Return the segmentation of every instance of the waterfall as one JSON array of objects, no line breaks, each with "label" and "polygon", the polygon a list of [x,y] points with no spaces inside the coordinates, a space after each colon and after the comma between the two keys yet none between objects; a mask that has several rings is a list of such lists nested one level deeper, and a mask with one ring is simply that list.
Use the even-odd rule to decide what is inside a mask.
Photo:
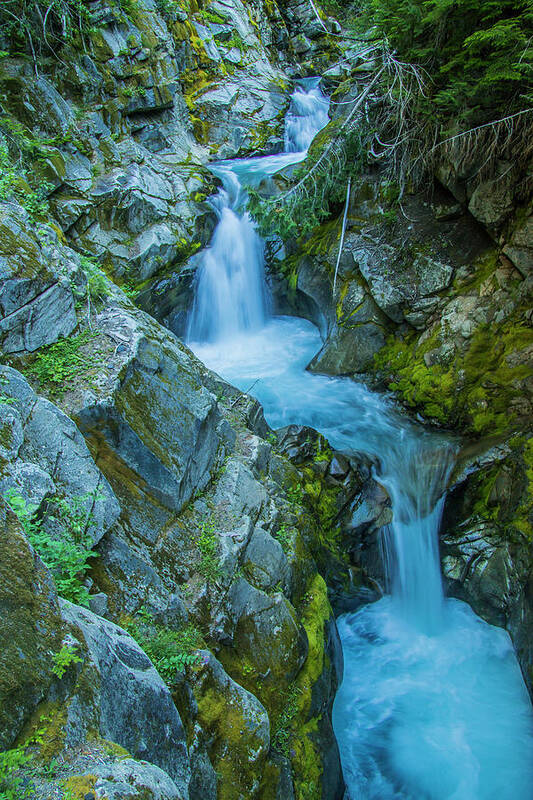
[{"label": "waterfall", "polygon": [[438,533],[445,492],[454,460],[455,445],[442,435],[425,430],[401,415],[389,400],[346,378],[331,378],[306,372],[306,366],[322,344],[316,327],[302,319],[270,316],[264,278],[263,245],[244,207],[247,186],[254,186],[288,164],[301,162],[315,133],[327,120],[327,106],[315,79],[295,88],[286,120],[284,155],[224,162],[211,166],[224,185],[212,203],[219,221],[210,246],[204,253],[196,281],[196,297],[189,327],[190,346],[207,365],[245,392],[252,384],[270,425],[275,428],[292,423],[308,425],[322,432],[335,448],[368,453],[376,460],[375,478],[390,496],[393,518],[383,538],[389,595],[337,620],[344,651],[345,676],[335,701],[333,720],[347,787],[345,800],[530,800],[533,781],[533,713],[508,633],[483,622],[465,603],[443,597],[438,548]]},{"label": "waterfall", "polygon": [[208,342],[227,341],[239,334],[260,330],[265,323],[269,310],[269,297],[264,278],[264,245],[246,208],[246,191],[243,186],[255,186],[284,167],[302,161],[312,140],[318,131],[328,123],[329,102],[319,87],[319,79],[305,79],[297,86],[292,96],[285,126],[285,154],[261,158],[244,159],[239,162],[226,161],[211,165],[211,171],[222,181],[222,188],[210,203],[219,220],[209,247],[204,251],[195,279],[195,298],[187,329],[187,341],[192,342]]},{"label": "waterfall", "polygon": [[454,449],[445,442],[406,435],[405,429],[400,429],[399,441],[392,444],[383,460],[383,469],[376,476],[390,496],[394,519],[384,532],[385,562],[388,580],[388,587],[403,616],[422,630],[436,632],[442,624],[443,594],[438,546],[438,535],[448,479],[454,463]]},{"label": "waterfall", "polygon": [[257,330],[264,324],[267,315],[268,297],[264,279],[264,245],[255,228],[253,221],[247,212],[240,216],[236,208],[236,201],[231,202],[231,193],[228,185],[233,174],[225,172],[220,172],[225,187],[212,203],[219,220],[210,245],[204,253],[196,281],[194,305],[188,328],[188,339],[192,341],[211,341],[228,340],[239,332]]},{"label": "waterfall", "polygon": [[320,78],[309,78],[302,81],[292,94],[290,106],[285,121],[285,151],[289,153],[295,153],[307,151],[313,139],[318,131],[327,125],[329,118],[329,102],[322,92],[319,85]]}]

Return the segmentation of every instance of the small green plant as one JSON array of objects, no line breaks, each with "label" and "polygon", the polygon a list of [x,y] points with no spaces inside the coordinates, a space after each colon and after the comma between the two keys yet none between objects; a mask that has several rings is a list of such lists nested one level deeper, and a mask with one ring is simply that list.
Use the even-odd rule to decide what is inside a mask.
[{"label": "small green plant", "polygon": [[61,397],[71,385],[74,379],[86,377],[90,371],[98,365],[98,356],[80,352],[82,347],[97,336],[91,330],[87,329],[75,336],[68,337],[48,346],[42,348],[38,351],[32,364],[28,367],[28,371],[38,382],[42,387],[47,387],[52,394]]},{"label": "small green plant", "polygon": [[316,453],[314,459],[315,462],[326,462],[331,460],[332,456],[332,451],[327,445],[321,437],[319,437],[317,443],[317,448]]},{"label": "small green plant", "polygon": [[196,543],[201,555],[201,559],[197,570],[208,580],[215,581],[221,577],[221,569],[218,558],[218,538],[216,534],[213,519],[202,524],[198,538],[196,539]]},{"label": "small green plant", "polygon": [[63,644],[59,652],[53,655],[53,662],[52,673],[61,679],[65,673],[68,667],[76,663],[80,663],[83,659],[76,654],[77,647],[72,645]]},{"label": "small green plant", "polygon": [[29,185],[26,172],[21,160],[15,161],[10,154],[6,138],[0,134],[0,201],[18,203],[34,218],[40,218],[44,216],[48,209],[47,195],[51,188],[49,183],[42,181],[33,187]]},{"label": "small green plant", "polygon": [[95,493],[68,500],[57,498],[47,501],[47,519],[58,529],[55,537],[44,528],[44,519],[37,517],[38,506],[28,503],[14,488],[4,492],[4,499],[18,518],[30,542],[52,575],[59,595],[76,604],[88,606],[88,592],[82,581],[90,566],[89,560],[98,555],[91,550],[92,540],[87,530],[92,521],[92,514],[87,510],[86,501],[97,499]]},{"label": "small green plant", "polygon": [[182,10],[179,3],[175,0],[156,0],[156,4],[158,11],[164,15],[171,15],[177,12]]},{"label": "small green plant", "polygon": [[294,528],[291,528],[284,523],[278,529],[273,535],[273,536],[280,544],[283,550],[286,554],[290,552],[292,548],[292,543],[295,530]]},{"label": "small green plant", "polygon": [[229,40],[224,44],[228,49],[235,48],[239,49],[242,54],[246,51],[246,46],[243,40],[238,31],[234,30]]},{"label": "small green plant", "polygon": [[31,757],[26,754],[26,745],[21,746],[0,753],[0,796],[1,800],[21,800],[32,797],[33,793],[33,784],[27,783],[25,778],[20,772],[25,765],[30,761]]},{"label": "small green plant", "polygon": [[148,656],[165,682],[170,686],[175,682],[176,674],[184,671],[187,666],[192,666],[200,662],[200,656],[197,651],[205,645],[201,634],[194,626],[189,625],[178,632],[155,623],[153,617],[143,606],[137,613],[133,621],[125,623],[124,627],[137,642]]},{"label": "small green plant", "polygon": [[289,502],[293,505],[297,506],[301,506],[303,501],[303,490],[301,484],[298,483],[292,488],[287,491],[287,498]]},{"label": "small green plant", "polygon": [[298,714],[299,710],[298,699],[302,692],[296,685],[292,685],[286,693],[286,701],[283,709],[275,725],[271,743],[273,749],[286,757],[289,757],[290,744],[292,737],[294,721]]},{"label": "small green plant", "polygon": [[[15,748],[0,752],[0,800],[37,800],[37,796],[34,781],[37,777],[52,781],[56,776],[60,768],[58,760],[53,758],[45,763],[37,759],[37,751],[46,741],[49,731],[49,725],[53,720],[53,715],[44,715],[39,718],[40,725],[24,743]],[[62,800],[67,800],[67,796],[63,793]]]},{"label": "small green plant", "polygon": [[87,282],[87,286],[91,300],[95,302],[100,302],[106,297],[110,295],[110,287],[109,280],[96,261],[88,256],[80,256],[80,264],[82,269],[86,276]]}]

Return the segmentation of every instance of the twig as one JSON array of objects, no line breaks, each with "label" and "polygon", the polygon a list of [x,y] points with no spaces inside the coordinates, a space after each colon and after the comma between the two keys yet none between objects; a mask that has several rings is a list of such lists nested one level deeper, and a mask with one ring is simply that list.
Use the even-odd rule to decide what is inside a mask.
[{"label": "twig", "polygon": [[334,277],[333,290],[333,294],[335,294],[338,270],[342,253],[345,235],[347,219],[348,210],[349,206],[351,189],[351,177],[349,177],[347,187],[346,201],[345,206],[342,227],[339,251],[336,264]]},{"label": "twig", "polygon": [[230,405],[230,407],[234,407],[244,396],[248,395],[255,386],[260,380],[258,377],[251,385],[246,391],[240,394],[234,399]]},{"label": "twig", "polygon": [[325,25],[319,14],[319,13],[313,1],[314,0],[309,0],[311,6],[319,23],[323,29],[328,35],[330,32]]}]

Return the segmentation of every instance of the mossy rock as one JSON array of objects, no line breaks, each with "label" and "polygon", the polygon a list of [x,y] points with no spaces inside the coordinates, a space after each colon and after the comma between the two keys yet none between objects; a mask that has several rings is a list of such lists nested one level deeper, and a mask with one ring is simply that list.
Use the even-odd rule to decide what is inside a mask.
[{"label": "mossy rock", "polygon": [[0,538],[0,611],[2,619],[0,630],[0,748],[6,748],[10,746],[37,705],[46,695],[54,677],[52,673],[53,655],[60,650],[62,635],[62,626],[58,608],[56,591],[51,577],[29,545],[17,520],[0,500],[0,524],[2,531]]},{"label": "mossy rock", "polygon": [[197,705],[197,721],[207,735],[209,755],[212,763],[219,776],[218,800],[249,800],[257,796],[270,744],[270,727],[267,712],[255,696],[245,690],[231,679],[217,660],[210,653],[204,653],[204,663],[191,674],[191,685]]}]

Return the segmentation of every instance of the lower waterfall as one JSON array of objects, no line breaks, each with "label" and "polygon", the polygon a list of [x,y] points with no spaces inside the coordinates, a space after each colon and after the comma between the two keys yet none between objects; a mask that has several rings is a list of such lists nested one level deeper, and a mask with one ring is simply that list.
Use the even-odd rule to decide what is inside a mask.
[{"label": "lower waterfall", "polygon": [[345,673],[334,707],[334,726],[340,749],[348,800],[528,800],[533,794],[533,713],[508,633],[481,621],[466,604],[443,596],[438,550],[438,531],[447,483],[454,461],[455,443],[408,420],[387,399],[350,380],[309,374],[304,368],[321,346],[320,334],[310,322],[296,318],[272,317],[264,275],[263,244],[243,206],[246,186],[256,185],[283,167],[302,160],[314,134],[327,122],[327,101],[314,80],[297,88],[290,105],[284,155],[217,163],[211,170],[223,181],[223,188],[212,202],[220,221],[197,273],[195,301],[188,330],[189,346],[208,366],[245,392],[250,387],[263,405],[268,422],[273,428],[292,423],[311,425],[325,435],[335,448],[369,453],[377,461],[376,477],[392,498],[393,519],[385,538],[389,595],[337,620],[344,649]]}]

